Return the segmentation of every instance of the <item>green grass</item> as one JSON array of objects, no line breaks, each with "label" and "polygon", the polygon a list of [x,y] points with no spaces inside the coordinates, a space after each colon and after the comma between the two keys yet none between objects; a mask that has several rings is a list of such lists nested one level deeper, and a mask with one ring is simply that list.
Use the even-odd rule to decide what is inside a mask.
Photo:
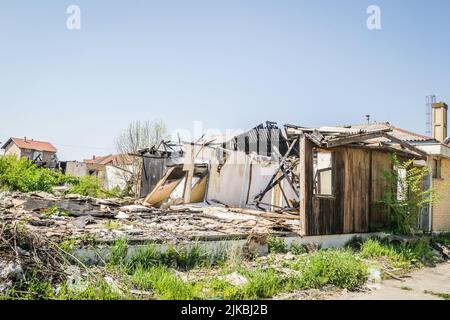
[{"label": "green grass", "polygon": [[282,289],[283,281],[279,274],[275,271],[271,269],[263,270],[259,269],[255,270],[247,271],[242,274],[248,278],[248,283],[243,287],[244,299],[260,299],[269,298],[273,296],[278,293]]},{"label": "green grass", "polygon": [[72,186],[69,190],[68,193],[72,194],[76,194],[84,196],[88,196],[98,198],[103,198],[120,197],[122,196],[121,191],[117,189],[111,190],[105,190],[102,186],[101,181],[97,177],[88,175],[89,176],[84,176],[78,179],[73,181]]},{"label": "green grass", "polygon": [[20,282],[15,285],[8,293],[0,298],[14,300],[18,299],[23,300],[119,300],[130,299],[131,295],[128,293],[123,293],[113,288],[105,281],[99,278],[92,280],[86,280],[77,288],[70,288],[64,283],[61,284],[57,290],[55,285],[47,280],[41,280],[34,274],[27,273]]},{"label": "green grass", "polygon": [[45,209],[46,210],[41,211],[42,214],[48,216],[53,216],[66,217],[70,215],[70,214],[68,211],[58,207],[59,206],[54,205],[50,207]]},{"label": "green grass", "polygon": [[292,277],[289,282],[288,287],[292,289],[300,289],[319,288],[326,285],[333,285],[337,287],[352,290],[362,285],[366,282],[368,275],[367,266],[361,261],[349,250],[322,250],[309,255],[301,257],[290,266],[295,270],[298,270],[302,275],[298,277]]},{"label": "green grass", "polygon": [[189,247],[180,247],[169,245],[166,251],[162,251],[153,244],[143,246],[136,251],[127,260],[128,245],[126,240],[122,239],[115,242],[110,251],[110,257],[109,261],[111,265],[119,265],[125,267],[131,272],[139,267],[146,269],[158,266],[165,266],[171,268],[182,270],[188,270],[200,267],[208,268],[212,266],[225,263],[227,252],[221,248],[214,250],[208,251],[195,244]]},{"label": "green grass", "polygon": [[154,291],[159,299],[166,300],[191,300],[203,298],[201,286],[194,283],[185,282],[176,275],[174,271],[164,266],[154,267],[147,269],[140,267],[136,269],[131,277],[133,285],[140,289]]},{"label": "green grass", "polygon": [[270,253],[285,253],[288,251],[285,243],[284,239],[270,235],[269,236],[267,240],[268,248]]},{"label": "green grass", "polygon": [[114,242],[110,249],[109,259],[108,260],[110,265],[114,265],[119,266],[125,264],[128,252],[128,241],[125,239],[119,239]]},{"label": "green grass", "polygon": [[[412,265],[420,265],[421,258],[427,260],[430,250],[428,239],[424,238],[411,245],[394,245],[385,243],[382,239],[373,238],[346,249],[324,249],[307,253],[307,246],[291,246],[290,251],[298,255],[291,260],[280,260],[280,254],[271,254],[267,259],[244,260],[242,250],[229,250],[219,249],[209,252],[197,245],[186,247],[169,246],[163,252],[153,243],[141,247],[131,254],[126,238],[116,241],[111,247],[106,272],[118,281],[120,290],[109,284],[100,277],[85,277],[81,285],[76,288],[60,285],[60,290],[55,290],[56,285],[28,275],[9,295],[14,298],[43,299],[117,300],[140,297],[169,300],[214,299],[240,300],[245,299],[266,299],[297,290],[316,289],[329,285],[344,289],[353,290],[365,284],[368,278],[368,266],[374,263],[408,268]],[[236,272],[247,280],[240,285],[232,285],[226,275]],[[272,252],[285,250],[278,239],[272,242]],[[145,291],[141,297],[131,294],[131,289]],[[70,249],[73,245],[72,240],[59,244]],[[401,290],[411,290],[404,286]]]},{"label": "green grass", "polygon": [[201,283],[209,299],[242,300],[254,300],[271,298],[279,292],[284,290],[285,279],[273,269],[268,269],[264,270],[260,268],[254,269],[250,269],[240,268],[238,273],[247,279],[247,283],[240,286],[233,285],[227,280],[223,278],[214,278],[208,279],[202,282]]},{"label": "green grass", "polygon": [[127,292],[124,293],[108,284],[107,282],[102,279],[97,279],[92,281],[87,281],[78,288],[68,288],[67,286],[63,285],[58,293],[57,298],[60,300],[128,300],[133,298],[131,294]]},{"label": "green grass", "polygon": [[76,239],[68,239],[61,241],[59,244],[59,248],[65,252],[68,253],[70,253],[78,246],[77,241]]},{"label": "green grass", "polygon": [[422,238],[412,245],[398,244],[387,244],[377,239],[370,239],[362,243],[359,254],[362,258],[369,259],[385,259],[393,268],[407,269],[413,266],[419,266],[424,263],[428,263],[432,258],[431,250],[428,238]]},{"label": "green grass", "polygon": [[447,246],[450,246],[450,232],[444,232],[446,233],[441,233],[433,238],[433,241],[440,243]]},{"label": "green grass", "polygon": [[289,249],[290,252],[295,255],[299,255],[308,253],[309,250],[308,249],[307,245],[304,244],[292,243]]}]

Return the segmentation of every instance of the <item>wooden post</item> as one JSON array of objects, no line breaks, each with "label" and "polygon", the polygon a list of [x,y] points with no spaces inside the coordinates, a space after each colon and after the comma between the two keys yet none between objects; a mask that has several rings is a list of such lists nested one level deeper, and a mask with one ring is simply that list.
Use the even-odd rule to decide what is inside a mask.
[{"label": "wooden post", "polygon": [[302,236],[306,235],[306,212],[307,208],[306,203],[306,181],[305,179],[307,176],[305,160],[306,156],[306,139],[305,135],[302,135],[299,140],[299,155],[300,161],[298,166],[299,170],[298,174],[300,181],[300,193],[299,197],[300,205],[300,210],[299,214],[300,218],[300,233]]},{"label": "wooden post", "polygon": [[194,173],[195,165],[195,146],[191,145],[189,149],[189,154],[186,154],[186,159],[189,159],[189,163],[185,163],[183,169],[183,170],[187,172],[184,190],[184,203],[189,203],[191,202],[191,198],[192,182]]}]

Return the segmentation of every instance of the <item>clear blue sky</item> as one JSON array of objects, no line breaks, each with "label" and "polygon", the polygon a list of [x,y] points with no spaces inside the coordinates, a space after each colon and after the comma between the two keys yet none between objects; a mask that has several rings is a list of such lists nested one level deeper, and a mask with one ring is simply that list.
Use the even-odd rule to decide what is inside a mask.
[{"label": "clear blue sky", "polygon": [[[266,120],[312,126],[357,123],[364,122],[364,114],[371,114],[373,120],[388,122],[423,134],[425,95],[432,93],[440,100],[450,102],[450,2],[446,0],[345,1],[227,0],[180,1],[108,0],[37,1],[9,0],[0,3],[0,140],[5,141],[10,135],[52,141],[60,151],[60,158],[71,160],[114,152],[114,137],[133,120],[162,119],[171,131],[180,128],[192,129],[193,121],[201,120],[206,128],[248,128]],[[371,3],[381,6],[382,31],[369,31],[366,27],[366,9]],[[79,5],[82,11],[82,30],[71,31],[66,28],[66,8],[71,4]]]}]

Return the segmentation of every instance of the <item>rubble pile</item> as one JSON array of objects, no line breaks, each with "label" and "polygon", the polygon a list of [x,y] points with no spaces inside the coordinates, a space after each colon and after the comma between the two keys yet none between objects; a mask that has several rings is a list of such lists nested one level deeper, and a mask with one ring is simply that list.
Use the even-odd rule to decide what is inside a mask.
[{"label": "rubble pile", "polygon": [[20,193],[2,192],[0,196],[0,223],[9,222],[20,222],[27,230],[57,242],[72,239],[77,240],[82,246],[84,242],[108,243],[116,240],[125,238],[131,243],[141,243],[150,241],[160,243],[180,243],[195,240],[213,240],[245,238],[250,234],[271,233],[291,233],[296,231],[299,225],[298,220],[285,215],[280,217],[250,210],[227,208],[223,206],[211,206],[204,204],[171,206],[161,209],[144,206],[138,201],[131,199],[98,199],[75,195],[56,196],[40,192],[26,194]]},{"label": "rubble pile", "polygon": [[31,274],[41,280],[45,280],[51,282],[57,282],[61,281],[66,260],[58,248],[49,241],[37,233],[32,232],[16,222],[7,221],[0,223],[0,293],[3,293],[12,288],[14,283],[20,282],[27,273]]}]

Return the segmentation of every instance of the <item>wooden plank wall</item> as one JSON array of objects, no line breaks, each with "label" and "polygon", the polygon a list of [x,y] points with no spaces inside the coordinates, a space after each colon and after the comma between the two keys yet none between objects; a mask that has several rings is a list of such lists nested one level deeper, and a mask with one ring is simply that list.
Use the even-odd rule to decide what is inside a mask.
[{"label": "wooden plank wall", "polygon": [[380,229],[385,229],[388,225],[388,215],[389,211],[388,206],[384,205],[378,202],[383,198],[384,191],[388,185],[384,178],[384,171],[388,171],[392,169],[392,164],[390,158],[389,153],[376,151],[372,151],[372,171],[371,173],[372,177],[371,181],[372,181],[371,207],[370,216],[370,223],[369,227],[370,231],[377,231]]},{"label": "wooden plank wall", "polygon": [[342,149],[340,153],[343,158],[344,168],[344,198],[343,196],[344,218],[343,233],[364,232],[368,232],[369,218],[370,172],[370,150],[346,148],[347,149]]},{"label": "wooden plank wall", "polygon": [[305,177],[303,189],[305,193],[305,200],[302,204],[301,213],[305,220],[304,225],[304,235],[319,235],[369,232],[371,224],[386,224],[387,220],[383,213],[383,208],[374,206],[374,200],[381,198],[385,187],[382,178],[382,171],[390,167],[389,153],[370,150],[368,149],[341,147],[333,149],[334,174],[333,179],[333,196],[313,196],[313,145],[308,143],[304,146],[304,171],[300,173]]}]

